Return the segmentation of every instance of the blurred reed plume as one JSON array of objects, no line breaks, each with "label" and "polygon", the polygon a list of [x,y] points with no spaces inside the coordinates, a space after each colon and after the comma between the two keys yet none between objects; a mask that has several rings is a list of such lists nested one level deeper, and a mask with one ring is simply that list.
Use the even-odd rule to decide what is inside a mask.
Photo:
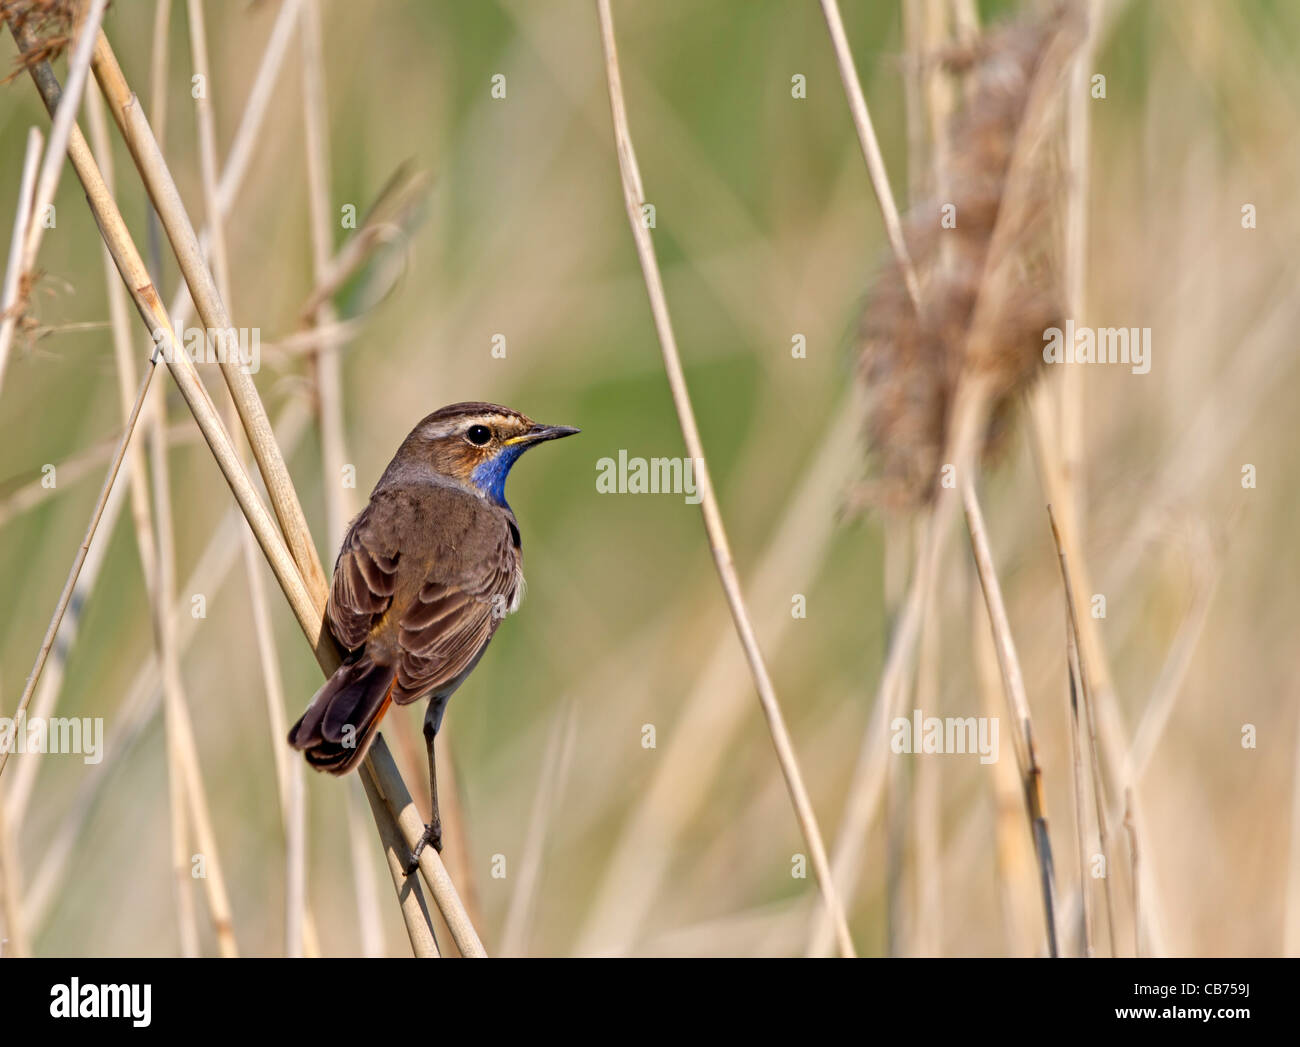
[{"label": "blurred reed plume", "polygon": [[[940,72],[965,80],[964,100],[948,122],[946,156],[927,200],[913,203],[904,226],[908,251],[921,283],[921,311],[914,307],[899,260],[891,255],[871,289],[860,324],[858,373],[868,395],[867,439],[877,467],[860,500],[893,513],[911,511],[933,500],[959,376],[967,365],[992,381],[993,406],[985,444],[986,453],[995,450],[1016,396],[1030,385],[1040,369],[1044,329],[1061,322],[1064,311],[1062,212],[1065,196],[1059,106],[1037,120],[1030,104],[1040,73],[1056,74],[1043,66],[1060,34],[1079,34],[1078,9],[1064,4],[1046,16],[1022,18],[992,30],[970,44],[947,48],[925,60]],[[971,326],[981,293],[988,294],[986,324]],[[1024,164],[1018,191],[1007,191],[1018,151]],[[1007,249],[1005,257],[991,258],[996,232]]]},{"label": "blurred reed plume", "polygon": [[0,0],[0,23],[9,23],[15,32],[31,31],[38,40],[38,45],[31,50],[21,54],[14,70],[4,77],[0,82],[6,84],[28,69],[42,62],[52,61],[62,54],[70,42],[72,29],[77,18],[78,4],[72,0]]}]

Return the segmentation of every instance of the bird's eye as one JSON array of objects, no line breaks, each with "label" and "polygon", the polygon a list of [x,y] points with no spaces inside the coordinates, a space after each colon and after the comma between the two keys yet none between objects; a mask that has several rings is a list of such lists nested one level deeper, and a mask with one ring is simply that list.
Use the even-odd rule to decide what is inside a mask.
[{"label": "bird's eye", "polygon": [[466,433],[466,438],[472,443],[479,446],[486,445],[491,439],[491,430],[485,425],[477,424],[470,427]]}]

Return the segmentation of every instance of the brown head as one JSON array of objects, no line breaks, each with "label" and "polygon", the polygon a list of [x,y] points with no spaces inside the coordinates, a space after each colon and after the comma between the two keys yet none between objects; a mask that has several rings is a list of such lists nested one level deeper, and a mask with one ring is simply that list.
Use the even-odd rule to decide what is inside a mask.
[{"label": "brown head", "polygon": [[444,407],[424,418],[406,438],[380,481],[380,485],[413,474],[433,472],[504,506],[504,483],[511,467],[523,452],[538,443],[574,434],[580,431],[575,427],[542,425],[515,410],[485,402],[463,402]]}]

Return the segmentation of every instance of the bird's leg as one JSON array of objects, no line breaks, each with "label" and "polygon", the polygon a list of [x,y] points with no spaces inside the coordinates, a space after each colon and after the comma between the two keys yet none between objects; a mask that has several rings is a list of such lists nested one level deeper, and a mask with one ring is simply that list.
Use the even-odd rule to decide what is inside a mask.
[{"label": "bird's leg", "polygon": [[418,868],[419,857],[426,846],[431,844],[437,852],[441,853],[442,839],[436,780],[436,767],[434,746],[437,730],[430,718],[426,718],[424,729],[429,767],[431,806],[431,820],[425,827],[424,831],[413,850],[406,869],[407,876]]}]

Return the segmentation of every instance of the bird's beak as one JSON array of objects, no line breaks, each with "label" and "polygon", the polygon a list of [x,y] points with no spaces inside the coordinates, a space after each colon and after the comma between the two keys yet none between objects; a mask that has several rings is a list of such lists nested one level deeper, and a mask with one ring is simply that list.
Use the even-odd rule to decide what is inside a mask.
[{"label": "bird's beak", "polygon": [[535,424],[526,432],[503,442],[507,445],[521,445],[529,446],[533,444],[565,437],[579,433],[580,428],[565,426],[550,426],[539,424]]}]

